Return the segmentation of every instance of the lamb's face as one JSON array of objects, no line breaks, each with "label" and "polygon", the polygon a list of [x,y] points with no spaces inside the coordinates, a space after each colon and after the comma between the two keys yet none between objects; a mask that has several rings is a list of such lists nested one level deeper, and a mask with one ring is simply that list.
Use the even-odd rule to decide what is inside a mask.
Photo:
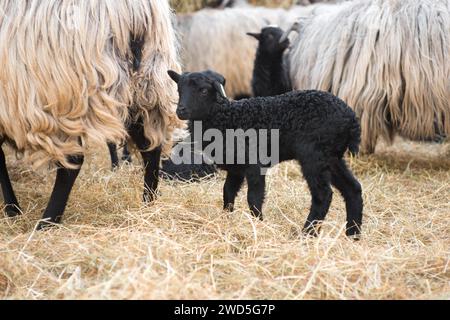
[{"label": "lamb's face", "polygon": [[278,27],[266,27],[262,29],[261,33],[256,34],[254,33],[248,33],[249,36],[256,38],[259,42],[259,46],[258,50],[267,55],[278,55],[284,52],[288,48],[290,44],[289,39],[285,39],[282,41],[280,41],[284,35],[284,31]]},{"label": "lamb's face", "polygon": [[185,73],[181,75],[169,70],[168,75],[178,84],[179,100],[177,111],[177,116],[182,120],[187,120],[198,121],[207,119],[211,109],[211,105],[218,102],[218,95],[225,97],[225,95],[223,87],[225,83],[223,76],[211,71],[207,71],[199,73]]}]

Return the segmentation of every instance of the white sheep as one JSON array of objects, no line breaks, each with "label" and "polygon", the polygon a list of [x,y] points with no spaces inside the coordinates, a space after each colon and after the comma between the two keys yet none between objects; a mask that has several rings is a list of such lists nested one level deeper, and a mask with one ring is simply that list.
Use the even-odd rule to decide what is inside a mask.
[{"label": "white sheep", "polygon": [[369,153],[374,152],[379,136],[390,142],[396,134],[414,140],[438,140],[450,134],[450,66],[448,62],[450,58],[450,2],[446,0],[359,0],[338,5],[335,10],[319,13],[301,21],[299,34],[292,45],[290,53],[290,77],[294,89],[315,89],[329,91],[341,98],[354,108],[362,123],[362,151]]},{"label": "white sheep", "polygon": [[[161,152],[170,153],[172,132],[182,124],[174,113],[176,89],[165,71],[170,68],[179,69],[176,39],[171,11],[167,1],[128,0],[116,1],[98,1],[32,0],[26,1],[2,0],[0,8],[0,62],[0,145],[7,141],[34,168],[52,165],[58,166],[56,182],[51,198],[39,228],[46,226],[45,222],[56,223],[61,219],[71,190],[82,164],[87,141],[103,145],[107,142],[120,144],[129,136],[143,156],[145,168],[145,200],[152,200],[158,184],[158,172]],[[9,181],[3,151],[0,151],[0,177],[7,214],[13,216],[20,213],[20,208]]]}]

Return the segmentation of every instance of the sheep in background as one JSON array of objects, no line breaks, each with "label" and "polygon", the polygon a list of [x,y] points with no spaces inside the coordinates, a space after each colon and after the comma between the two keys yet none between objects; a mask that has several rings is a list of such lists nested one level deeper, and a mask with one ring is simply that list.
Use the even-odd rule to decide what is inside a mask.
[{"label": "sheep in background", "polygon": [[282,94],[292,90],[292,86],[289,79],[288,72],[289,74],[286,51],[290,44],[288,37],[283,38],[285,33],[281,28],[275,27],[265,27],[258,33],[248,33],[248,35],[255,38],[258,42],[258,47],[255,59],[252,83],[252,89],[255,97],[273,96]]},{"label": "sheep in background", "polygon": [[[207,6],[210,7],[218,9],[232,8],[239,7],[248,7],[253,6],[247,1],[249,0],[218,0]],[[293,4],[300,6],[306,6],[321,3],[334,3],[338,2],[347,1],[348,0],[298,0],[293,2],[295,3]]]},{"label": "sheep in background", "polygon": [[450,37],[448,31],[450,27],[450,2],[446,0],[402,0],[380,1],[358,0],[340,5],[334,10],[313,16],[303,21],[300,32],[292,46],[290,57],[290,75],[294,89],[315,89],[329,91],[340,97],[354,108],[362,123],[362,150],[369,153],[374,152],[379,136],[391,142],[395,134],[413,140],[438,140],[450,134],[450,93],[448,89],[450,84]]},{"label": "sheep in background", "polygon": [[[252,98],[239,101],[229,101],[224,94],[223,83],[219,79],[221,75],[211,77],[210,72],[178,74],[169,70],[170,77],[178,84],[180,95],[177,111],[179,118],[190,122],[191,132],[196,129],[193,122],[201,122],[202,126],[200,136],[211,129],[221,132],[222,143],[211,159],[222,169],[228,172],[224,190],[224,208],[233,211],[236,197],[246,178],[248,186],[248,202],[251,212],[262,220],[262,210],[265,194],[265,177],[261,171],[277,164],[272,162],[268,163],[261,159],[261,150],[273,150],[269,145],[278,143],[279,161],[297,160],[302,165],[302,170],[312,195],[312,204],[310,214],[303,230],[308,234],[316,235],[321,223],[325,219],[332,201],[332,184],[340,191],[345,199],[347,211],[347,226],[346,235],[359,237],[362,223],[363,203],[361,186],[348,168],[343,157],[348,150],[355,155],[359,150],[360,138],[360,126],[353,111],[343,101],[329,93],[316,91],[299,91],[273,97]],[[269,130],[279,130],[279,140],[246,138],[251,130]],[[238,149],[243,155],[237,155],[234,146],[236,137],[227,138],[230,130],[244,130],[243,144]],[[202,149],[208,147],[208,142],[203,141]],[[238,163],[235,159],[244,159]],[[251,141],[255,144],[250,149]]]},{"label": "sheep in background", "polygon": [[227,94],[231,97],[237,99],[252,96],[251,82],[253,70],[253,63],[257,47],[256,43],[245,34],[255,30],[260,30],[269,23],[288,27],[300,17],[309,15],[316,7],[310,7],[295,7],[290,10],[262,8],[263,7],[235,8],[220,10],[204,9],[195,13],[178,16],[178,30],[181,37],[182,49],[181,53],[184,70],[198,70],[213,69],[224,75],[227,80]]},{"label": "sheep in background", "polygon": [[352,1],[350,0],[298,0],[294,3],[296,3],[296,5],[301,5],[305,6],[310,5],[321,3],[337,3],[345,1]]},{"label": "sheep in background", "polygon": [[[128,0],[118,1],[93,1],[36,0],[24,1],[2,0],[0,20],[0,60],[3,64],[0,73],[0,145],[7,141],[34,168],[52,165],[57,167],[57,177],[50,201],[38,228],[60,222],[70,193],[81,167],[87,142],[103,145],[107,142],[119,144],[127,138],[127,132],[144,159],[145,173],[144,201],[153,200],[158,184],[158,176],[161,153],[169,153],[172,145],[172,131],[183,124],[174,114],[175,87],[165,71],[170,68],[179,68],[175,33],[173,29],[171,11],[167,1]],[[13,216],[20,213],[20,208],[9,180],[3,153],[0,147],[0,182],[2,186],[7,214]]]},{"label": "sheep in background", "polygon": [[247,0],[220,0],[216,1],[212,4],[207,7],[210,7],[218,9],[232,8],[239,7],[246,7],[251,6],[248,2]]}]

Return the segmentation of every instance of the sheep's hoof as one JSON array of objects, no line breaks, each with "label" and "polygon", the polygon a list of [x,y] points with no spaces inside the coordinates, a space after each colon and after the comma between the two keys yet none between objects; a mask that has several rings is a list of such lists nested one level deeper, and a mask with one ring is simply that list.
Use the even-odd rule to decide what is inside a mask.
[{"label": "sheep's hoof", "polygon": [[12,218],[22,215],[22,211],[21,210],[18,206],[14,205],[7,205],[5,208],[5,212],[7,216],[7,217]]},{"label": "sheep's hoof", "polygon": [[224,207],[224,211],[228,213],[233,213],[234,211],[234,204],[230,204],[232,203],[225,205]]},{"label": "sheep's hoof", "polygon": [[159,195],[160,194],[156,192],[146,191],[145,193],[144,191],[143,200],[145,204],[147,204],[154,203],[152,202],[156,201]]},{"label": "sheep's hoof", "polygon": [[114,172],[118,170],[120,166],[120,164],[117,160],[117,162],[113,162],[111,166],[111,170]]},{"label": "sheep's hoof", "polygon": [[129,156],[124,156],[122,157],[122,161],[126,164],[130,164],[132,163],[132,159],[131,155]]}]

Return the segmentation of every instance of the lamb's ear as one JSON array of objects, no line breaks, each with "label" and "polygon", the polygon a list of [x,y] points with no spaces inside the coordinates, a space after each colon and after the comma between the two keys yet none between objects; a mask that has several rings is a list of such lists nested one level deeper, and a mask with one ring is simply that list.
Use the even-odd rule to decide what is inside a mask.
[{"label": "lamb's ear", "polygon": [[181,75],[174,71],[170,70],[169,69],[168,74],[174,82],[178,84],[180,80],[181,76]]},{"label": "lamb's ear", "polygon": [[261,34],[259,33],[249,33],[251,32],[247,33],[247,35],[252,37],[258,40],[258,42],[261,38]]},{"label": "lamb's ear", "polygon": [[216,91],[220,94],[222,98],[227,99],[227,96],[223,85],[218,81],[214,81],[213,84],[214,87]]},{"label": "lamb's ear", "polygon": [[216,72],[211,70],[208,70],[203,73],[208,76],[211,80],[216,81],[217,81],[223,85],[225,88],[226,82],[226,80],[223,75],[220,74]]}]

